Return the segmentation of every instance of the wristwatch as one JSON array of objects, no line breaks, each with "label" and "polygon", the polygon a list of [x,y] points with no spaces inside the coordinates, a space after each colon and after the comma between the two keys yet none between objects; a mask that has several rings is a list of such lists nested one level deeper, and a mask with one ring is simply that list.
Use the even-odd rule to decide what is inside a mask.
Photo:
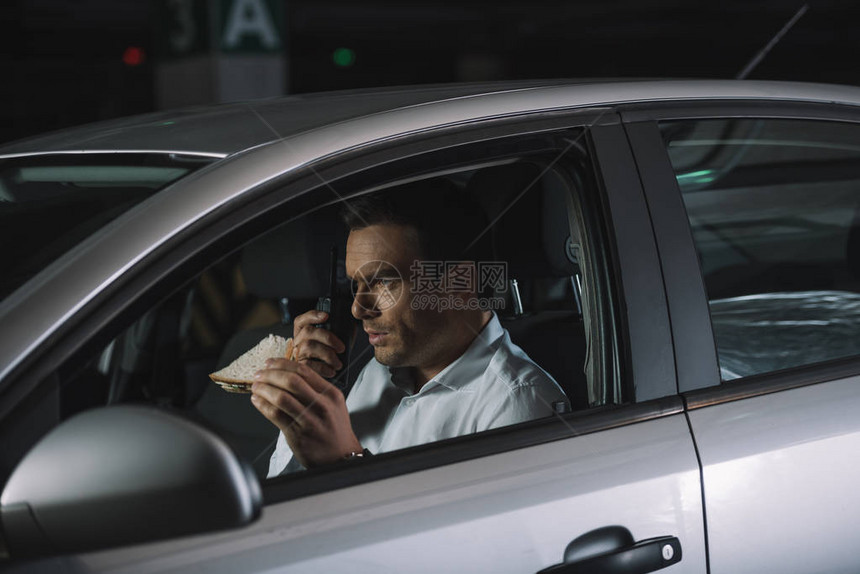
[{"label": "wristwatch", "polygon": [[362,458],[370,457],[372,454],[366,447],[361,451],[355,452],[351,452],[343,456],[343,460],[351,461]]}]

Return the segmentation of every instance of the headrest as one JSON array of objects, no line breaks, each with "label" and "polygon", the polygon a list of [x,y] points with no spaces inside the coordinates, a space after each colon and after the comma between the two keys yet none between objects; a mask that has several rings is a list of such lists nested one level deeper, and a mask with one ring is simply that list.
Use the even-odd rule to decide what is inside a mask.
[{"label": "headrest", "polygon": [[570,192],[562,177],[551,170],[544,173],[544,168],[530,163],[515,163],[481,169],[475,173],[469,181],[468,188],[483,205],[493,226],[491,230],[495,256],[500,260],[508,262],[508,273],[513,278],[530,276],[537,277],[569,277],[575,273],[576,267],[571,238],[568,204],[565,194]]},{"label": "headrest", "polygon": [[328,291],[330,270],[330,251],[333,244],[339,248],[339,258],[343,260],[346,231],[333,210],[325,210],[308,215],[280,226],[251,242],[243,248],[240,259],[240,266],[248,290],[258,297],[272,299],[286,297],[292,299],[315,299]]}]

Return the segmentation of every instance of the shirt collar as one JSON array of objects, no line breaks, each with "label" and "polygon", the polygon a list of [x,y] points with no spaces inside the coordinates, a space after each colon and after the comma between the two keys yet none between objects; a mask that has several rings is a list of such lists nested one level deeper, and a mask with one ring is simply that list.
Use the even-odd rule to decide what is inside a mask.
[{"label": "shirt collar", "polygon": [[[477,335],[463,354],[452,362],[424,385],[419,393],[432,389],[435,385],[440,385],[452,390],[458,390],[460,386],[479,377],[486,369],[495,351],[495,344],[504,334],[504,329],[494,312],[491,319],[487,324]],[[391,380],[394,385],[411,393],[414,385],[411,375],[411,370],[407,368],[390,368]]]}]

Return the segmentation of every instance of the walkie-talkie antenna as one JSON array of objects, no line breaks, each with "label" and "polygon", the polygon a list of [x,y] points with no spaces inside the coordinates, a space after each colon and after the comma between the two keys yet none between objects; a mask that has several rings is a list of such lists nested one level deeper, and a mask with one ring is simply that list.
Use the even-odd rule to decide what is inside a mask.
[{"label": "walkie-talkie antenna", "polygon": [[336,246],[332,246],[330,254],[330,277],[329,290],[328,294],[330,298],[334,298],[337,290],[337,267],[338,251]]},{"label": "walkie-talkie antenna", "polygon": [[746,79],[748,76],[758,65],[769,52],[808,10],[808,4],[804,4],[795,14],[769,42],[762,50],[758,52],[736,77],[736,79],[741,80]]}]

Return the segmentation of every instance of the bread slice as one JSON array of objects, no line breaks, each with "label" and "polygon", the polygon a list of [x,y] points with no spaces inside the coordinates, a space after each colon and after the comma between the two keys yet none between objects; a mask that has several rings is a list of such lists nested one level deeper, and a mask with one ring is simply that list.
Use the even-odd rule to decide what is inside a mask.
[{"label": "bread slice", "polygon": [[286,339],[278,335],[270,334],[251,349],[243,354],[223,369],[209,375],[212,380],[228,392],[241,393],[251,393],[250,389],[254,381],[254,374],[265,367],[266,360],[270,358],[291,358],[293,350],[292,338]]}]

